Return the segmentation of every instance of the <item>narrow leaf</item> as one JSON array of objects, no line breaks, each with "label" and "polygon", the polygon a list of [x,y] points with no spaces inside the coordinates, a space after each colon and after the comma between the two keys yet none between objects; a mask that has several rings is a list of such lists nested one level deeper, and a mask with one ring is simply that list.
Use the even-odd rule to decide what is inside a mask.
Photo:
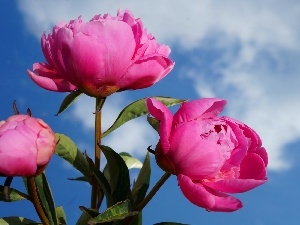
[{"label": "narrow leaf", "polygon": [[103,192],[106,197],[107,205],[110,206],[113,204],[113,197],[111,193],[111,189],[109,184],[106,178],[102,172],[98,170],[92,160],[87,156],[86,156],[89,166],[88,166],[91,173],[93,182],[97,182],[98,186],[99,185]]},{"label": "narrow leaf", "polygon": [[75,178],[68,178],[68,180],[77,181],[81,181],[88,182],[86,178],[84,177],[79,177]]},{"label": "narrow leaf", "polygon": [[88,221],[92,218],[89,214],[84,211],[83,212],[80,217],[76,223],[76,225],[79,225],[88,224]]},{"label": "narrow leaf", "polygon": [[89,169],[89,164],[86,159],[86,158],[83,153],[80,152],[74,142],[68,137],[63,134],[56,133],[55,136],[58,141],[55,152],[59,156],[64,159],[68,162],[75,168],[81,172],[88,181],[89,182],[91,182],[90,174]]},{"label": "narrow leaf", "polygon": [[89,209],[83,206],[78,207],[81,208],[79,209],[89,215],[90,218],[97,217],[100,213],[97,211],[93,209]]},{"label": "narrow leaf", "polygon": [[129,170],[130,169],[135,168],[139,169],[142,168],[143,165],[141,161],[133,157],[128,153],[124,152],[119,153],[120,157],[121,156],[125,163]]},{"label": "narrow leaf", "polygon": [[129,216],[133,216],[139,213],[136,211],[132,211],[131,206],[128,200],[125,201],[121,202],[120,202],[114,205],[106,210],[102,213],[96,217],[92,219],[90,219],[88,224],[92,224],[103,223],[108,222],[121,220]]},{"label": "narrow leaf", "polygon": [[[10,194],[9,192],[10,201],[8,202],[12,202],[21,200],[28,199],[29,196],[28,195],[17,190],[12,188],[10,188]],[[6,200],[4,190],[4,186],[0,185],[0,201],[5,201],[6,203]]]},{"label": "narrow leaf", "polygon": [[74,91],[67,95],[64,99],[56,115],[56,116],[58,115],[68,108],[72,103],[73,102],[79,97],[82,92],[79,90],[75,90],[77,91]]},{"label": "narrow leaf", "polygon": [[[146,98],[143,98],[132,103],[127,106],[121,111],[113,125],[101,135],[104,137],[125,123],[133,119],[144,115],[148,113],[148,112],[145,101]],[[185,100],[166,97],[152,97],[160,101],[165,105],[169,107],[184,102]]]},{"label": "narrow leaf", "polygon": [[60,206],[56,208],[56,212],[58,219],[59,225],[66,225],[67,223],[66,216],[62,206]]},{"label": "narrow leaf", "polygon": [[51,191],[45,175],[44,173],[43,173],[36,177],[35,176],[35,180],[39,197],[47,215],[47,217],[50,221],[51,224],[58,225],[58,218],[57,218],[55,206]]},{"label": "narrow leaf", "polygon": [[21,217],[3,217],[5,218],[0,218],[0,225],[41,225],[41,223],[36,222],[32,220]]},{"label": "narrow leaf", "polygon": [[141,203],[141,201],[145,198],[147,191],[149,187],[150,181],[151,171],[150,160],[150,156],[148,152],[143,163],[143,167],[141,169],[136,181],[134,182],[132,190],[132,195],[135,205],[136,206]]},{"label": "narrow leaf", "polygon": [[110,148],[106,146],[101,145],[101,149],[103,152],[107,160],[107,164],[109,173],[109,182],[114,202],[115,203],[125,200],[130,190],[130,182],[129,171],[124,161],[120,155]]},{"label": "narrow leaf", "polygon": [[148,122],[152,127],[152,128],[158,132],[159,132],[159,121],[156,119],[150,116],[147,116],[147,120]]}]

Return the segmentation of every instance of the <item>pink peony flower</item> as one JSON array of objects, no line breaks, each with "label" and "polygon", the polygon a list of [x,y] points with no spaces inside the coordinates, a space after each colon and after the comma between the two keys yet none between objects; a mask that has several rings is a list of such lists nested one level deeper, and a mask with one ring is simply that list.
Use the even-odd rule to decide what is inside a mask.
[{"label": "pink peony flower", "polygon": [[217,117],[226,104],[225,100],[212,98],[210,99],[202,99],[184,103],[174,115],[160,102],[154,99],[148,98],[146,102],[150,114],[160,121],[159,131],[160,139],[157,145],[155,153],[157,164],[164,170],[176,175],[180,188],[187,199],[196,205],[204,208],[210,211],[218,211],[229,212],[237,210],[242,207],[241,201],[234,197],[227,194],[244,192],[254,188],[266,182],[266,168],[268,161],[267,151],[262,147],[262,143],[256,132],[246,125],[234,119],[227,117]]},{"label": "pink peony flower", "polygon": [[34,175],[38,172],[41,172],[48,163],[55,150],[56,140],[53,132],[47,124],[40,119],[33,118],[27,115],[14,115],[4,121],[0,121],[0,174],[8,176],[30,176]]},{"label": "pink peony flower", "polygon": [[66,24],[62,23],[55,26],[51,34],[43,35],[41,39],[42,50],[46,59],[47,63],[37,63],[33,64],[33,72],[28,70],[29,75],[36,84],[45,89],[58,92],[69,92],[78,89],[90,96],[97,97],[105,97],[117,91],[121,91],[129,89],[139,89],[148,87],[160,80],[168,74],[174,66],[174,62],[169,59],[170,49],[168,46],[158,44],[153,36],[147,32],[143,25],[141,20],[134,18],[130,11],[126,10],[123,12],[119,11],[115,18],[107,14],[102,17],[98,15],[93,18],[88,22],[84,23],[81,17]]}]

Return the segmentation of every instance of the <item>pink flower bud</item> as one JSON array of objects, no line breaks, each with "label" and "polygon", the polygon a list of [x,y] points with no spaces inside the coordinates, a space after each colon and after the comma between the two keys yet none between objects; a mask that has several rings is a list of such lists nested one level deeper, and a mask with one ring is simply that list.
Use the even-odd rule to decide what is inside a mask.
[{"label": "pink flower bud", "polygon": [[8,176],[30,176],[34,175],[38,172],[41,172],[48,163],[55,150],[56,142],[55,135],[51,129],[43,120],[20,114],[9,117],[6,121],[0,121],[0,174]]},{"label": "pink flower bud", "polygon": [[256,132],[246,125],[238,121],[228,117],[217,117],[224,107],[227,101],[220,99],[204,99],[183,103],[177,112],[173,116],[167,107],[157,100],[149,98],[146,102],[150,114],[160,121],[159,133],[160,139],[157,145],[155,153],[157,164],[164,170],[176,175],[178,180],[179,186],[186,198],[196,205],[204,208],[210,211],[218,211],[229,212],[237,210],[241,208],[242,204],[240,200],[227,194],[228,193],[239,193],[248,191],[266,182],[267,178],[266,173],[266,167],[268,163],[268,158],[266,150],[262,147],[262,143]]},{"label": "pink flower bud", "polygon": [[41,41],[42,49],[47,63],[35,63],[33,66],[33,72],[28,70],[29,75],[36,84],[45,89],[58,92],[69,92],[78,89],[88,95],[95,97],[105,97],[117,91],[121,91],[129,89],[139,89],[149,87],[167,75],[173,68],[174,62],[169,59],[170,50],[168,46],[158,44],[153,36],[147,32],[143,25],[141,20],[134,17],[128,9],[123,12],[119,11],[115,18],[107,14],[103,16],[97,15],[88,22],[83,22],[82,18],[75,19],[66,24],[62,23],[56,25],[53,29],[52,33],[42,36]]}]

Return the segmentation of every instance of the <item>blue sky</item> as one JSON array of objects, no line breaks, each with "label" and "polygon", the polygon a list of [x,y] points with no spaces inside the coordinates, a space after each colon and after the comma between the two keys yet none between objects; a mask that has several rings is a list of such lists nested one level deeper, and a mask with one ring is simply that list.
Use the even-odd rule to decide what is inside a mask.
[{"label": "blue sky", "polygon": [[[118,8],[129,8],[135,16],[141,18],[148,29],[160,42],[169,45],[172,50],[171,58],[176,62],[175,68],[166,78],[152,87],[144,90],[122,92],[109,97],[104,108],[104,130],[112,123],[121,109],[131,102],[146,96],[161,95],[189,99],[204,97],[220,97],[228,101],[224,114],[238,119],[248,124],[259,133],[269,154],[270,163],[268,173],[269,181],[263,186],[238,196],[244,202],[244,207],[236,213],[210,213],[193,205],[183,197],[177,185],[175,176],[171,178],[148,205],[144,212],[144,225],[162,221],[176,221],[189,224],[279,225],[284,224],[294,225],[299,224],[298,211],[300,196],[300,184],[296,178],[300,177],[299,155],[300,141],[300,92],[299,88],[300,80],[300,32],[299,28],[300,14],[300,2],[296,0],[235,1],[191,0],[189,2],[177,0],[154,1],[141,2],[137,0],[127,1],[78,1],[36,1],[0,1],[0,18],[2,22],[0,41],[0,64],[1,89],[0,102],[1,107],[0,119],[4,119],[13,114],[12,103],[15,99],[20,111],[25,113],[28,106],[35,117],[43,118],[56,132],[64,133],[72,138],[77,145],[91,155],[93,151],[93,116],[94,104],[92,98],[81,96],[77,102],[60,116],[54,116],[65,94],[49,92],[38,87],[27,76],[26,69],[31,69],[33,63],[45,61],[40,46],[40,37],[44,31],[49,32],[55,23],[77,18],[81,14],[86,22],[94,15],[107,13],[116,14]],[[46,171],[56,203],[64,207],[69,224],[74,224],[80,214],[79,205],[89,206],[90,188],[85,184],[70,181],[66,179],[80,175],[55,155]],[[142,160],[149,145],[155,145],[158,137],[146,122],[145,117],[130,122],[108,137],[103,142],[118,151],[127,151]],[[18,215],[38,220],[32,205],[28,202],[23,201],[15,203],[0,203],[0,217]],[[152,186],[162,174],[152,157],[153,174],[151,182]],[[21,178],[14,178],[12,186],[22,189]],[[133,171],[134,176],[139,171]],[[1,177],[0,182],[5,182]]]}]

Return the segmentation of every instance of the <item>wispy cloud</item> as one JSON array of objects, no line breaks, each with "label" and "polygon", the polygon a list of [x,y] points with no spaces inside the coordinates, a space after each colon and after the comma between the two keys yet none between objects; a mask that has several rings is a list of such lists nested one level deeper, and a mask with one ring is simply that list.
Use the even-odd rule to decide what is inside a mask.
[{"label": "wispy cloud", "polygon": [[[53,24],[63,20],[67,21],[76,18],[81,14],[86,21],[96,14],[109,12],[114,15],[118,8],[128,8],[137,16],[142,18],[146,27],[161,41],[169,44],[183,52],[189,63],[188,67],[183,65],[184,77],[194,80],[194,87],[200,97],[216,96],[228,99],[227,114],[236,117],[253,127],[261,136],[270,156],[270,169],[280,170],[289,168],[292,164],[285,156],[287,150],[285,146],[300,137],[300,120],[297,114],[300,110],[299,99],[300,68],[299,64],[300,52],[300,32],[299,28],[300,14],[300,2],[291,0],[284,1],[274,0],[259,1],[255,0],[240,1],[192,0],[188,2],[176,0],[168,0],[162,1],[156,0],[144,2],[136,0],[128,1],[77,1],[18,1],[19,8],[24,15],[24,20],[30,32],[39,38],[44,31],[50,31]],[[128,143],[121,145],[113,136],[106,141],[122,151],[128,148],[137,149],[143,148],[151,134],[147,133],[143,124],[138,121],[132,121],[118,132]],[[93,126],[93,120],[85,117],[83,104],[89,104],[88,101],[79,100],[82,109],[77,109],[78,117],[88,127]],[[107,106],[109,110],[109,117],[120,110],[118,102]],[[213,59],[207,60],[206,56],[200,53],[214,51]],[[128,128],[132,133],[132,138],[128,137]],[[141,139],[137,138],[137,133]]]}]

